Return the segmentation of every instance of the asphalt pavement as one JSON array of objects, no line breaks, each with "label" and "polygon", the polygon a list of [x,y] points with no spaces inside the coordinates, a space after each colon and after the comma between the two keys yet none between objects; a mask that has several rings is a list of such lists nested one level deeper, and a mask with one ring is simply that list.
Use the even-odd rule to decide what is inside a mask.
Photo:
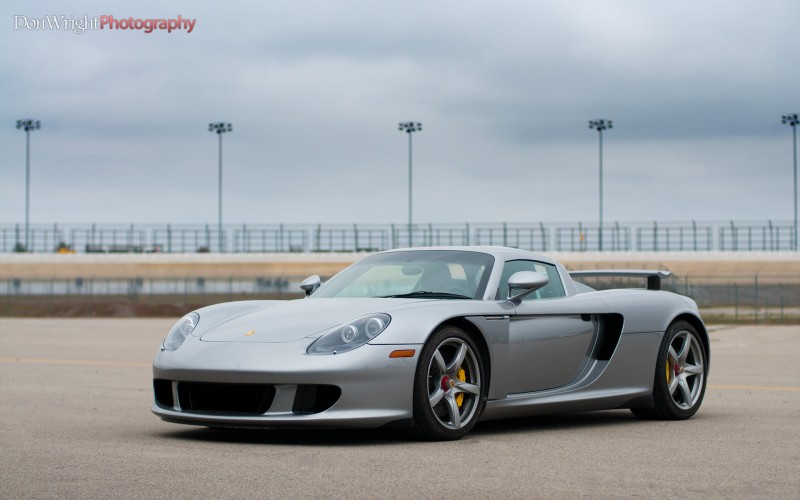
[{"label": "asphalt pavement", "polygon": [[173,321],[160,319],[0,319],[0,498],[175,498],[443,498],[650,498],[698,496],[705,498],[800,498],[800,326],[746,326],[713,328],[711,371],[704,403],[695,418],[680,422],[639,421],[627,411],[605,411],[480,423],[472,433],[458,442],[423,443],[396,432],[382,430],[338,431],[223,431],[165,423],[150,413],[152,401],[150,362]]}]

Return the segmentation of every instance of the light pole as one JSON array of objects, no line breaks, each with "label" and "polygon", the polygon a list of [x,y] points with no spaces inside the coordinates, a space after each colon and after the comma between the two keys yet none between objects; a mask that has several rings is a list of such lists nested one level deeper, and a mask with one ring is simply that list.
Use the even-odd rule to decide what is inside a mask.
[{"label": "light pole", "polygon": [[219,253],[223,252],[222,214],[222,134],[228,132],[232,132],[232,124],[228,123],[219,122],[217,123],[210,123],[208,128],[209,132],[214,132],[218,134],[219,140],[219,152],[218,195],[218,226],[219,248]]},{"label": "light pole", "polygon": [[417,122],[401,122],[399,125],[398,130],[406,132],[408,135],[408,186],[408,229],[409,247],[413,246],[412,235],[412,133],[418,131],[422,131],[422,124]]},{"label": "light pole", "polygon": [[29,119],[25,120],[17,120],[15,128],[24,130],[26,133],[26,189],[25,222],[25,250],[26,252],[30,251],[30,234],[29,223],[30,201],[30,133],[31,131],[40,129],[42,123],[38,120],[34,120]]},{"label": "light pole", "polygon": [[599,228],[598,241],[599,251],[603,250],[603,130],[614,128],[612,120],[600,119],[589,121],[589,128],[597,130],[599,134]]},{"label": "light pole", "polygon": [[793,241],[792,245],[794,250],[798,251],[798,190],[797,167],[797,141],[796,128],[799,122],[798,119],[798,114],[794,114],[782,115],[782,123],[790,125],[793,130],[793,171],[794,203],[793,236]]}]

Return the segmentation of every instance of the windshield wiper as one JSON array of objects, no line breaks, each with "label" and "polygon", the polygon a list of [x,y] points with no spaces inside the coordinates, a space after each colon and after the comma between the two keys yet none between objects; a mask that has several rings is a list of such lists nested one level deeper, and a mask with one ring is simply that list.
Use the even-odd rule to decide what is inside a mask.
[{"label": "windshield wiper", "polygon": [[447,298],[468,299],[472,299],[474,298],[465,295],[446,292],[421,291],[408,292],[410,293],[391,295],[377,297],[380,298],[433,298],[438,297]]}]

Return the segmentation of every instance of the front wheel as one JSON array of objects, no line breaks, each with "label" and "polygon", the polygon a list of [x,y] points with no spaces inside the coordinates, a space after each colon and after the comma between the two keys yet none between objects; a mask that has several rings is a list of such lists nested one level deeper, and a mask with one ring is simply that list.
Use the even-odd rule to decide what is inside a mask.
[{"label": "front wheel", "polygon": [[654,382],[654,407],[650,409],[632,409],[638,417],[671,420],[687,419],[696,413],[703,400],[707,379],[707,355],[703,342],[694,326],[684,321],[679,321],[670,326],[666,332],[659,351]]},{"label": "front wheel", "polygon": [[451,326],[445,326],[434,333],[425,345],[421,353],[415,376],[414,395],[414,432],[424,439],[437,440],[454,440],[462,437],[474,427],[485,403],[485,379],[481,354],[470,337],[461,329]]}]

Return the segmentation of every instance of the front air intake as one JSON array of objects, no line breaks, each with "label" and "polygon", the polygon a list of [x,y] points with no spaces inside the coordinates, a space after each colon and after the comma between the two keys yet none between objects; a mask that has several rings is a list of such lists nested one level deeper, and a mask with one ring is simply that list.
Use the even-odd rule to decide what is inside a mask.
[{"label": "front air intake", "polygon": [[328,409],[334,405],[341,395],[341,391],[339,387],[330,385],[298,385],[292,410],[294,414],[313,414],[322,412]]},{"label": "front air intake", "polygon": [[153,379],[154,391],[155,402],[161,407],[170,408],[174,407],[174,400],[172,390],[172,381],[160,379]]},{"label": "front air intake", "polygon": [[264,384],[238,384],[220,383],[178,382],[178,397],[181,410],[197,412],[251,415],[257,415],[265,413],[269,408],[275,395],[275,390],[272,385]]}]

